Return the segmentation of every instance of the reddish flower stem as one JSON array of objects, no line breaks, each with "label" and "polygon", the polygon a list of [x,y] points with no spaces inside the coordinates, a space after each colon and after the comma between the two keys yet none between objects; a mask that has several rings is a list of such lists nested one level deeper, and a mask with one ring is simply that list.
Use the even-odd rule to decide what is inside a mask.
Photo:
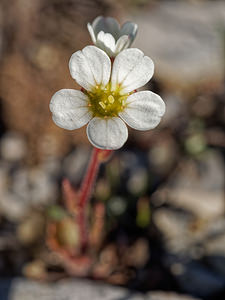
[{"label": "reddish flower stem", "polygon": [[102,150],[95,148],[93,148],[93,149],[90,161],[84,178],[83,179],[80,190],[79,205],[79,207],[83,208],[86,204],[89,199],[93,186],[94,183],[97,175],[100,163],[99,156],[99,154]]},{"label": "reddish flower stem", "polygon": [[78,215],[78,221],[80,228],[82,247],[83,251],[86,246],[88,242],[87,227],[88,229],[87,214],[87,206],[89,199],[90,199],[94,184],[95,184],[98,173],[99,167],[101,163],[108,159],[111,154],[112,150],[102,150],[94,147],[92,152],[90,161],[85,175],[82,182],[79,194],[78,203],[79,212]]},{"label": "reddish flower stem", "polygon": [[99,168],[101,162],[100,155],[103,150],[97,149],[98,148],[93,148],[93,149],[90,161],[85,176],[81,185],[78,206],[80,211],[79,212],[79,223],[81,232],[82,244],[83,248],[86,246],[87,242],[87,219],[86,221],[87,210],[86,208],[92,192],[94,184],[95,184]]}]

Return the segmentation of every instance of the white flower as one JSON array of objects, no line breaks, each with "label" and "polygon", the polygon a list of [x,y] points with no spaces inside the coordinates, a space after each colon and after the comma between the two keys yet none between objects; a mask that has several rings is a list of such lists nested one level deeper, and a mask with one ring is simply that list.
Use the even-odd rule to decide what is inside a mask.
[{"label": "white flower", "polygon": [[153,75],[154,67],[152,60],[146,56],[138,49],[132,48],[124,50],[117,55],[111,67],[111,60],[105,52],[94,46],[87,46],[82,51],[78,51],[73,54],[70,60],[69,65],[71,76],[83,87],[82,91],[70,89],[63,89],[55,93],[52,98],[50,104],[50,109],[53,115],[53,120],[58,126],[69,130],[73,130],[81,127],[88,123],[87,130],[87,135],[90,142],[96,147],[102,149],[117,149],[123,146],[127,139],[128,133],[126,122],[130,127],[140,130],[148,130],[157,126],[165,111],[165,105],[162,99],[155,93],[148,91],[144,91],[136,92],[135,90],[148,82]]},{"label": "white flower", "polygon": [[87,26],[93,42],[95,45],[103,50],[111,57],[113,57],[123,50],[129,47],[132,43],[136,36],[138,26],[135,23],[129,22],[124,23],[121,28],[119,24],[116,19],[110,17],[106,17],[98,16],[91,25],[89,22]]}]

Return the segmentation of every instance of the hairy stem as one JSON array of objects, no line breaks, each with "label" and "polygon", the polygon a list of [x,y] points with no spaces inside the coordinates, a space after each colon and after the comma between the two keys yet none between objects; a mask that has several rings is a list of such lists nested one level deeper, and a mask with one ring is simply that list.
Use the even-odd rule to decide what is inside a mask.
[{"label": "hairy stem", "polygon": [[87,207],[93,188],[94,184],[95,184],[100,164],[108,154],[106,156],[105,152],[109,153],[112,151],[108,151],[97,149],[98,148],[93,148],[93,149],[90,161],[85,175],[82,183],[81,186],[79,197],[79,205],[78,205],[80,210],[79,215],[79,221],[81,233],[82,243],[83,248],[86,246],[87,242],[87,230],[88,226],[87,221]]}]

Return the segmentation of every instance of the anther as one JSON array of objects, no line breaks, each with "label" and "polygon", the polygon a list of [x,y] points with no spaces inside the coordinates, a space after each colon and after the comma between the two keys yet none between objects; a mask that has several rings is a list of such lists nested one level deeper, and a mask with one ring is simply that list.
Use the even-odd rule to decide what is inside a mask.
[{"label": "anther", "polygon": [[112,104],[113,104],[115,100],[113,96],[111,95],[108,96],[108,101]]},{"label": "anther", "polygon": [[104,110],[106,107],[106,106],[103,102],[99,102],[99,104]]},{"label": "anther", "polygon": [[119,99],[119,101],[122,102],[120,103],[124,105],[126,101],[127,97],[128,96],[121,96]]}]

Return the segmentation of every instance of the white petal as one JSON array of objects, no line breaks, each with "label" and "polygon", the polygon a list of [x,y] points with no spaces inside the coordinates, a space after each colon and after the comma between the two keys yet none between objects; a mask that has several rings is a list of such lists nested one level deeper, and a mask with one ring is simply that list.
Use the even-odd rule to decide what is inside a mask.
[{"label": "white petal", "polygon": [[128,132],[127,128],[125,124],[121,119],[116,117],[112,118],[102,119],[103,118],[94,117],[90,122],[87,127],[87,135],[90,142],[96,147],[102,149],[114,150],[118,149],[122,147],[126,141],[128,136]]},{"label": "white petal", "polygon": [[87,25],[87,27],[89,32],[92,40],[95,45],[96,42],[96,37],[92,26],[89,22]]},{"label": "white petal", "polygon": [[106,52],[110,56],[112,56],[114,54],[115,50],[115,40],[111,33],[105,33],[102,31],[100,32],[99,32],[97,37],[96,46],[97,46]]},{"label": "white petal", "polygon": [[141,87],[147,83],[151,78],[154,72],[154,66],[153,62],[149,57],[145,56],[141,50],[134,48],[130,48],[124,50],[117,55],[114,62],[112,72],[112,77],[111,81],[113,90],[117,88],[117,85],[121,85],[122,89],[122,92],[127,93]]},{"label": "white petal", "polygon": [[133,94],[127,98],[126,105],[127,105],[125,109],[119,115],[129,126],[135,129],[140,130],[148,130],[156,127],[159,123],[161,119],[165,112],[165,104],[159,95],[149,91],[142,91]]},{"label": "white petal", "polygon": [[59,127],[70,130],[73,130],[81,127],[88,123],[92,116],[91,112],[88,109],[87,104],[88,98],[85,94],[80,91],[69,89],[62,89],[55,93],[52,98],[50,104],[50,111],[52,112],[53,116],[52,115],[53,120]]},{"label": "white petal", "polygon": [[111,67],[111,62],[109,58],[105,52],[98,48],[94,46],[86,46],[82,51],[78,51],[73,54],[70,59],[69,64],[70,71],[71,75],[77,82],[80,85],[84,88],[89,91],[97,85],[102,84],[104,87],[108,82],[110,77]]},{"label": "white petal", "polygon": [[116,47],[115,52],[117,54],[128,47],[130,43],[130,41],[128,35],[124,35],[120,37],[116,43]]},{"label": "white petal", "polygon": [[106,17],[99,16],[101,17],[98,17],[93,21],[92,26],[96,36],[97,36],[100,31],[102,31],[106,33],[111,33],[116,40],[119,36],[120,27],[119,24],[116,19],[109,17],[104,18]]},{"label": "white petal", "polygon": [[127,21],[129,22],[124,23],[121,29],[120,33],[121,37],[123,35],[128,35],[129,37],[129,47],[135,38],[137,33],[138,26],[137,25],[137,24]]}]

